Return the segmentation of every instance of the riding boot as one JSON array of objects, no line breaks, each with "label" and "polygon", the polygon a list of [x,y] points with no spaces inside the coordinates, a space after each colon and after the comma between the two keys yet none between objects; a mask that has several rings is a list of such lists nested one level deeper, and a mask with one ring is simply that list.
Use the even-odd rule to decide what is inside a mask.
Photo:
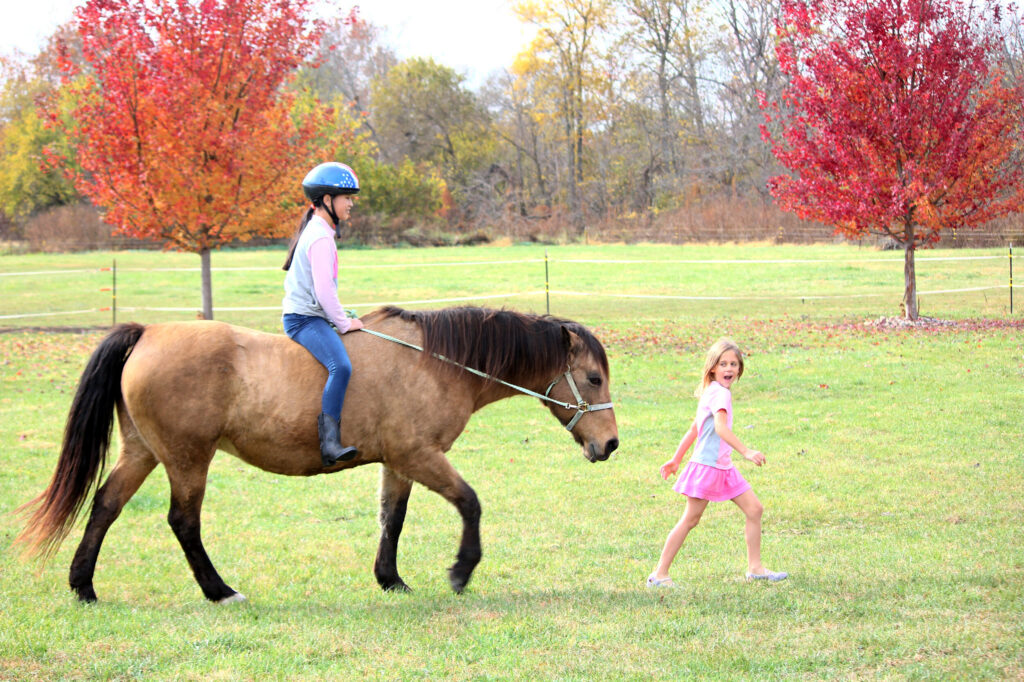
[{"label": "riding boot", "polygon": [[342,446],[340,440],[340,428],[339,421],[323,412],[318,418],[318,428],[320,443],[320,448],[323,468],[329,467],[340,461],[347,461],[353,459],[358,453],[357,448]]}]

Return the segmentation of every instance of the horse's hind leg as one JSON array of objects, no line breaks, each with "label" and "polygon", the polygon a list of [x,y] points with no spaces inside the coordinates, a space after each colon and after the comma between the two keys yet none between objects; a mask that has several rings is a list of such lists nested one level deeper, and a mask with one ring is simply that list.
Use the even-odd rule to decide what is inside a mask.
[{"label": "horse's hind leg", "polygon": [[106,532],[158,462],[150,451],[140,442],[133,430],[121,430],[121,450],[118,461],[104,483],[96,492],[90,515],[81,541],[75,553],[69,572],[69,584],[81,601],[94,602],[97,598],[92,584],[98,555]]},{"label": "horse's hind leg", "polygon": [[400,577],[397,570],[397,546],[404,523],[412,482],[385,466],[382,471],[380,496],[381,500],[380,518],[381,532],[380,542],[374,566],[375,577],[383,590],[397,590],[408,591],[408,586]]},{"label": "horse's hind leg", "polygon": [[201,509],[205,491],[208,466],[213,454],[212,449],[202,463],[190,459],[191,468],[184,470],[166,465],[171,489],[171,502],[168,521],[185,554],[196,580],[208,600],[223,603],[242,601],[246,598],[228,586],[220,577],[207,554],[201,540]]},{"label": "horse's hind leg", "polygon": [[433,454],[418,454],[412,457],[407,469],[401,470],[403,474],[436,492],[453,504],[459,512],[463,521],[463,531],[456,561],[449,569],[449,581],[452,588],[457,594],[463,592],[482,556],[479,527],[481,507],[476,493],[452,466],[443,453],[439,451]]}]

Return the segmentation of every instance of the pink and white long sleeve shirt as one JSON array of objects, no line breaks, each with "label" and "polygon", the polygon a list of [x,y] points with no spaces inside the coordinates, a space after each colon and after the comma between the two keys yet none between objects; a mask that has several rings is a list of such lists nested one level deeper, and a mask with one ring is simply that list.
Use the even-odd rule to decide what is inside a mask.
[{"label": "pink and white long sleeve shirt", "polygon": [[334,230],[321,217],[314,215],[304,228],[297,243],[292,262],[284,281],[285,294],[282,303],[283,313],[322,317],[330,322],[343,334],[352,326],[337,296],[338,258],[334,240]]}]

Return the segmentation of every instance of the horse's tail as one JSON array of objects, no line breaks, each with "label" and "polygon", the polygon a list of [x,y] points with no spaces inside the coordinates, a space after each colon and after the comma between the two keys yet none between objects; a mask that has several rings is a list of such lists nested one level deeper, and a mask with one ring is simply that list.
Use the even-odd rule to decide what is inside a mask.
[{"label": "horse's tail", "polygon": [[112,431],[115,407],[121,396],[121,380],[123,368],[128,356],[144,331],[143,324],[129,323],[116,326],[94,351],[83,373],[66,422],[63,443],[56,469],[48,488],[37,497],[18,508],[18,512],[27,513],[33,508],[25,528],[14,541],[26,545],[24,554],[41,556],[45,560],[55,552],[72,527],[89,492],[103,471]]}]

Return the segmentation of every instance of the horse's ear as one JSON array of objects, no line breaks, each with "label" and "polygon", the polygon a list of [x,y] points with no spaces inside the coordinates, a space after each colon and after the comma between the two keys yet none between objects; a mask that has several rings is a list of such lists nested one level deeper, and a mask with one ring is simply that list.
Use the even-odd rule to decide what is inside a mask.
[{"label": "horse's ear", "polygon": [[580,349],[582,345],[582,341],[578,335],[565,326],[561,326],[565,348],[570,355],[575,355]]}]

